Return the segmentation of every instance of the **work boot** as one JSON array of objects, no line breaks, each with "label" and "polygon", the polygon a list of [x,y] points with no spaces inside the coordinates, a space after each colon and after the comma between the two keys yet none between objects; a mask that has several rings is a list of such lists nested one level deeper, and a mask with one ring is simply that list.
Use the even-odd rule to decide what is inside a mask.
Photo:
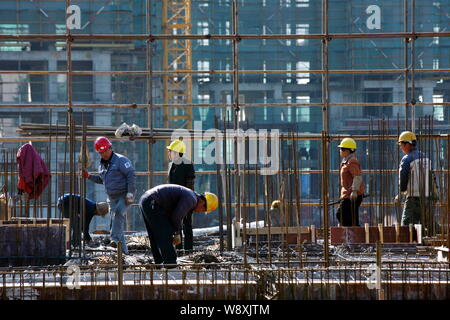
[{"label": "work boot", "polygon": [[117,241],[112,240],[109,245],[110,246],[114,248],[117,248],[118,247],[117,242]]}]

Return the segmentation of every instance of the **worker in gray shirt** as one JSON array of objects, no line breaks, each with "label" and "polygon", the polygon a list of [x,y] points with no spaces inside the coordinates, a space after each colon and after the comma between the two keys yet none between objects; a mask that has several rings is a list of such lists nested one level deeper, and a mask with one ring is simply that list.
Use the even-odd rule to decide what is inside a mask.
[{"label": "worker in gray shirt", "polygon": [[98,175],[90,174],[86,171],[83,172],[83,177],[99,184],[104,184],[111,210],[111,214],[114,214],[112,223],[111,240],[111,246],[117,247],[117,242],[122,242],[122,251],[126,254],[128,254],[124,233],[127,210],[134,201],[134,197],[136,190],[135,171],[129,159],[123,155],[113,152],[111,143],[106,137],[98,137],[95,142],[95,149],[100,154],[101,158]]},{"label": "worker in gray shirt", "polygon": [[140,199],[139,204],[144,220],[148,234],[155,264],[162,264],[167,268],[172,268],[176,267],[176,255],[174,238],[178,236],[182,225],[182,221],[185,216],[194,212],[204,212],[208,213],[215,210],[218,205],[218,199],[215,194],[207,192],[203,194],[199,194],[183,186],[172,184],[164,184],[153,188],[144,193]]}]

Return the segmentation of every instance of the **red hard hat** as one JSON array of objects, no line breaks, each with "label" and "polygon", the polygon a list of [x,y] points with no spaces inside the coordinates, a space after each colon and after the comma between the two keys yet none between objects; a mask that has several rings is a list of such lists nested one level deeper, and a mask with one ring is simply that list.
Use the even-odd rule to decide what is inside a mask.
[{"label": "red hard hat", "polygon": [[110,147],[112,146],[111,142],[105,137],[98,137],[95,142],[95,148],[97,152],[101,152],[105,151]]}]

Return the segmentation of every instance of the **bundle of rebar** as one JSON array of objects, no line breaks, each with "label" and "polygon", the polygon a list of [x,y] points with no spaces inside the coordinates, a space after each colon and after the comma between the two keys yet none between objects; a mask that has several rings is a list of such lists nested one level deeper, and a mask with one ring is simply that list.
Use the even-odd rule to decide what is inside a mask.
[{"label": "bundle of rebar", "polygon": [[[23,136],[33,136],[37,137],[42,136],[64,136],[67,134],[68,126],[64,125],[52,126],[47,124],[27,123],[22,123],[19,127],[16,132]],[[115,137],[115,132],[118,127],[108,126],[86,126],[85,132],[83,132],[83,126],[79,125],[75,125],[74,133],[76,136],[80,136],[84,134],[87,136],[96,137],[98,136]],[[173,131],[172,129],[153,128],[152,138],[170,139]],[[142,136],[150,137],[150,128],[142,128]],[[136,136],[132,138],[140,138]]]}]

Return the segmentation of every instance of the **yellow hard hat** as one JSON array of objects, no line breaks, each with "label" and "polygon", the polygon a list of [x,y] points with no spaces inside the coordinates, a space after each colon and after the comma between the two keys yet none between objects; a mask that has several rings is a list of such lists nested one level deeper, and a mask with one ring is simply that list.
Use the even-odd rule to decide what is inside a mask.
[{"label": "yellow hard hat", "polygon": [[169,146],[166,146],[167,149],[180,153],[185,153],[186,151],[186,146],[184,142],[180,140],[173,140]]},{"label": "yellow hard hat", "polygon": [[416,135],[413,132],[409,131],[405,131],[400,134],[397,144],[401,144],[401,142],[404,142],[412,144],[414,140],[415,142],[417,139]]},{"label": "yellow hard hat", "polygon": [[206,212],[208,213],[217,209],[218,205],[218,197],[214,194],[209,192],[205,192],[204,195],[206,199]]},{"label": "yellow hard hat", "polygon": [[357,147],[355,140],[351,138],[344,138],[338,146],[339,148],[356,149]]},{"label": "yellow hard hat", "polygon": [[281,202],[279,201],[281,200],[274,200],[271,205],[271,208],[277,208],[279,207]]}]

